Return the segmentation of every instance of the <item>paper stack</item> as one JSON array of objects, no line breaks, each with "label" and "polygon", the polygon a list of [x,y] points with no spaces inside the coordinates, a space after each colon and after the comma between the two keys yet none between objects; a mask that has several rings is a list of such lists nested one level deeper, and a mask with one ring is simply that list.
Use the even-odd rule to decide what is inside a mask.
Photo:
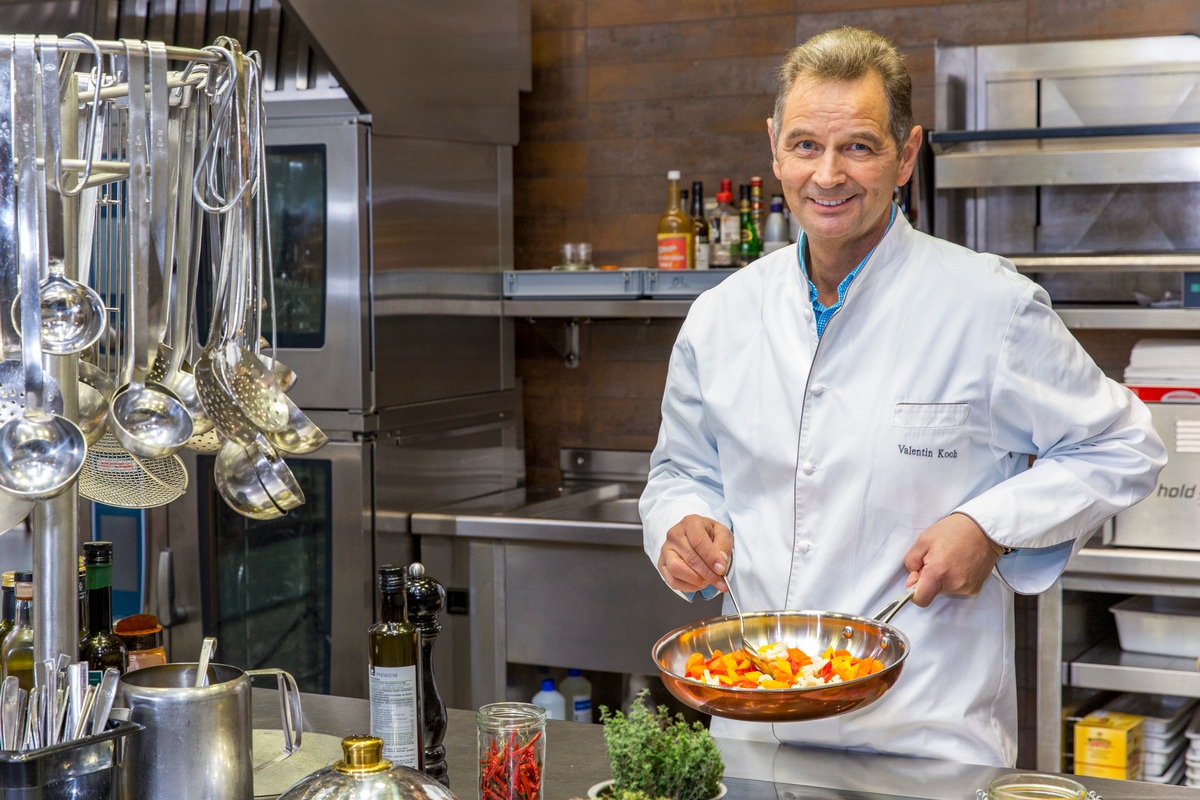
[{"label": "paper stack", "polygon": [[1200,340],[1162,339],[1139,340],[1132,349],[1129,363],[1124,372],[1124,381],[1143,401],[1156,402],[1200,402]]}]

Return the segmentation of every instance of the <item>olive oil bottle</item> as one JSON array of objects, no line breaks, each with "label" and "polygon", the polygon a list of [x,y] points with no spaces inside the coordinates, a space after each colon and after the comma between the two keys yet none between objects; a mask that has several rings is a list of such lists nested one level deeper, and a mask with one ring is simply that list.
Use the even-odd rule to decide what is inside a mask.
[{"label": "olive oil bottle", "polygon": [[87,636],[81,644],[80,660],[88,663],[89,683],[98,684],[105,670],[110,667],[115,668],[122,674],[126,671],[128,660],[127,649],[123,641],[112,629],[112,581],[113,547],[111,542],[85,542],[83,546],[87,588],[87,613],[88,617]]},{"label": "olive oil bottle", "polygon": [[401,566],[385,565],[379,568],[380,611],[378,622],[369,629],[369,674],[370,734],[383,740],[383,756],[394,763],[420,771],[423,767],[421,672],[420,636],[416,627],[408,622],[406,610],[405,569]]},{"label": "olive oil bottle", "polygon": [[15,625],[15,612],[16,608],[15,591],[15,572],[8,571],[0,575],[0,644]]},{"label": "olive oil bottle", "polygon": [[14,578],[14,591],[16,602],[14,626],[0,645],[0,673],[3,677],[16,676],[20,688],[28,691],[33,688],[33,617],[32,613],[33,591],[33,571],[16,571]]}]

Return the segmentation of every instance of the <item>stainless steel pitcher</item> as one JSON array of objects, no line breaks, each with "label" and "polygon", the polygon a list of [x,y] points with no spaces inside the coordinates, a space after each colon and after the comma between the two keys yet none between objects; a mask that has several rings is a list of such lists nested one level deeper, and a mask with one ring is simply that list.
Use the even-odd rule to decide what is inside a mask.
[{"label": "stainless steel pitcher", "polygon": [[[130,708],[130,720],[145,727],[128,748],[121,774],[122,797],[128,800],[253,800],[253,773],[284,759],[300,747],[302,721],[298,688],[292,676],[279,668],[243,671],[229,665],[209,664],[207,686],[196,687],[197,665],[184,663],[155,666],[128,673],[120,679],[117,705]],[[284,744],[284,751],[255,766],[252,753],[251,677],[270,674],[277,677]]]}]

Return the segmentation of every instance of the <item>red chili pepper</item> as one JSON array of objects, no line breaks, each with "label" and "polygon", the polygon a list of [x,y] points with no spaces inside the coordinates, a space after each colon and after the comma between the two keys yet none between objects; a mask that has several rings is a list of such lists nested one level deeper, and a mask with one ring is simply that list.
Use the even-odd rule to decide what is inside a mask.
[{"label": "red chili pepper", "polygon": [[543,732],[539,731],[527,742],[519,746],[515,732],[511,733],[506,744],[500,745],[494,740],[490,743],[485,755],[480,761],[480,783],[484,800],[541,800],[541,766],[537,760],[533,746],[540,738]]}]

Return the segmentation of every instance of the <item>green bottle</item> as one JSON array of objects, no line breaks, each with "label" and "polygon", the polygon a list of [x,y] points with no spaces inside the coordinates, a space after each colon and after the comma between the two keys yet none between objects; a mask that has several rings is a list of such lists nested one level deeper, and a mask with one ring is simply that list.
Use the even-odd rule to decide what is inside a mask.
[{"label": "green bottle", "polygon": [[105,670],[111,667],[123,674],[127,668],[128,658],[126,646],[121,638],[115,634],[112,628],[112,578],[113,548],[111,542],[85,542],[83,546],[88,595],[87,600],[88,627],[87,636],[81,645],[80,660],[88,663],[89,683],[98,684]]},{"label": "green bottle", "polygon": [[739,207],[741,240],[738,260],[739,266],[745,266],[760,257],[762,250],[762,242],[758,227],[755,222],[750,196],[750,187],[746,185],[741,185]]},{"label": "green bottle", "polygon": [[369,629],[369,674],[370,734],[383,740],[383,756],[394,763],[420,771],[423,767],[421,668],[420,636],[415,626],[408,622],[406,610],[405,568],[393,565],[379,567],[380,613],[378,622]]},{"label": "green bottle", "polygon": [[14,627],[5,637],[0,647],[0,673],[3,677],[16,676],[20,688],[28,691],[33,688],[34,642],[34,634],[32,625],[33,573],[29,570],[15,572],[14,579],[15,611]]}]

